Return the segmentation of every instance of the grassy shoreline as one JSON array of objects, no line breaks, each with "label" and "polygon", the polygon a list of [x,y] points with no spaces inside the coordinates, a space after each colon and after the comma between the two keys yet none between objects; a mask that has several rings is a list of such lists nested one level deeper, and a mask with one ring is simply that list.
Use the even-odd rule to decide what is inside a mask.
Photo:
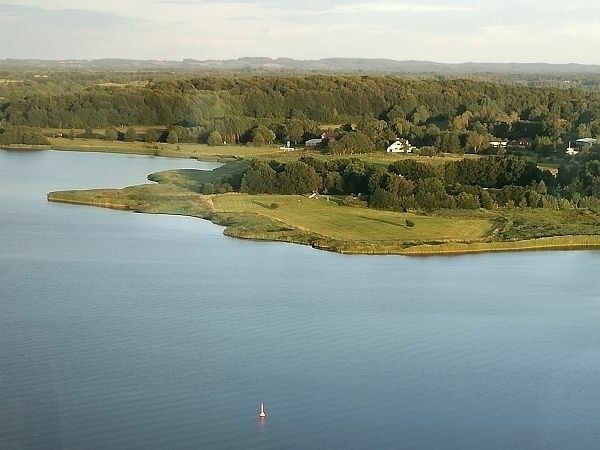
[{"label": "grassy shoreline", "polygon": [[[312,246],[316,249],[347,254],[398,255],[420,256],[509,251],[600,249],[600,214],[591,218],[582,213],[538,210],[451,212],[429,215],[383,211],[361,208],[344,207],[323,198],[314,201],[300,196],[249,196],[242,194],[199,195],[198,186],[238,171],[252,158],[298,158],[307,152],[283,152],[273,147],[213,147],[197,144],[153,144],[80,140],[85,142],[51,138],[52,149],[65,151],[104,152],[162,156],[229,162],[212,172],[177,170],[149,174],[148,178],[156,183],[117,189],[53,192],[48,194],[48,201],[154,214],[169,214],[197,217],[225,227],[224,235],[251,240],[278,241]],[[396,159],[396,155],[379,155],[381,162]],[[414,229],[404,226],[407,219],[415,223]],[[277,208],[269,208],[272,203],[277,203]],[[507,222],[513,227],[506,232]],[[372,159],[374,155],[361,155]],[[45,150],[47,145],[36,149]]]},{"label": "grassy shoreline", "polygon": [[[461,239],[428,239],[396,240],[392,239],[372,240],[343,239],[325,232],[294,225],[287,215],[294,213],[288,205],[265,215],[245,206],[236,211],[226,205],[232,202],[249,201],[260,204],[263,199],[253,200],[243,194],[230,194],[203,196],[172,185],[162,186],[157,190],[158,185],[143,185],[123,189],[53,192],[48,194],[48,200],[54,202],[92,206],[145,213],[179,215],[201,218],[225,227],[224,234],[231,237],[260,241],[277,241],[311,246],[315,249],[346,254],[426,256],[495,252],[551,250],[600,249],[600,235],[574,235],[552,236],[520,240],[494,241],[479,236],[471,240]],[[442,219],[438,217],[420,217],[421,223],[431,219],[437,225]],[[354,208],[338,206],[343,215],[355,212]],[[373,215],[377,220],[387,214],[397,214],[377,211]],[[288,196],[290,201],[305,204],[304,199]],[[462,226],[466,222],[452,218],[457,221],[457,226]],[[282,196],[271,196],[280,202]],[[399,216],[404,221],[404,213]],[[358,209],[363,213],[367,210]],[[385,232],[380,226],[379,231]]]}]

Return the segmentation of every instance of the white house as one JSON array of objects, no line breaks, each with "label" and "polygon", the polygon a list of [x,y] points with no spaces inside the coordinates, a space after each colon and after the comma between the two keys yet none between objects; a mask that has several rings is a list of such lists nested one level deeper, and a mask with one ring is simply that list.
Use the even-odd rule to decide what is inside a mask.
[{"label": "white house", "polygon": [[490,140],[489,144],[491,147],[498,148],[504,148],[507,146],[508,142],[508,140],[500,139],[501,138],[492,137]]},{"label": "white house", "polygon": [[405,139],[399,139],[393,143],[387,148],[387,152],[394,153],[412,153],[413,149],[413,148],[409,141]]},{"label": "white house", "polygon": [[310,147],[315,147],[322,144],[323,140],[324,139],[311,139],[305,142],[305,146]]},{"label": "white house", "polygon": [[593,145],[597,143],[597,140],[593,138],[582,138],[576,140],[576,144],[577,146],[586,145]]},{"label": "white house", "polygon": [[566,150],[566,154],[572,156],[576,155],[580,152],[581,148],[587,145],[593,145],[597,143],[597,140],[593,138],[580,138],[582,139],[577,139],[575,142],[575,146],[573,147],[570,141]]}]

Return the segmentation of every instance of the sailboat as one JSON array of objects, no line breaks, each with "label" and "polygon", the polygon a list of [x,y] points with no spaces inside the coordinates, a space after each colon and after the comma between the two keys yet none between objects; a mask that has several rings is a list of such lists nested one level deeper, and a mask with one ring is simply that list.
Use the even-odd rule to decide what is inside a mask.
[{"label": "sailboat", "polygon": [[265,403],[261,402],[260,409],[259,417],[261,418],[265,418],[266,416],[265,412],[264,411],[264,404]]}]

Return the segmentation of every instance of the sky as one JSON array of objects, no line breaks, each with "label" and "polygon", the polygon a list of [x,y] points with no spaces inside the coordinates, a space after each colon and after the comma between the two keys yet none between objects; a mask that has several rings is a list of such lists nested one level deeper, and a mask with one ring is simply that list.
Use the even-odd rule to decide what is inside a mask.
[{"label": "sky", "polygon": [[600,64],[600,0],[345,0],[22,0],[14,4],[0,0],[0,58],[80,59],[119,58],[166,60],[199,59],[228,59],[249,56],[286,57],[301,59],[336,57],[384,58],[399,60],[421,60],[441,62],[532,62]]}]

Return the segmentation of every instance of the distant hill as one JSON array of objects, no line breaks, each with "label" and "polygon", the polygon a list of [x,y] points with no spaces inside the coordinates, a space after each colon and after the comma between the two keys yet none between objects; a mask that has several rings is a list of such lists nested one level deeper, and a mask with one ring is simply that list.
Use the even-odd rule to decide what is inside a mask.
[{"label": "distant hill", "polygon": [[180,61],[136,60],[115,58],[91,60],[28,60],[8,59],[0,61],[0,68],[10,69],[23,68],[36,68],[106,70],[159,70],[257,72],[336,72],[438,74],[444,75],[455,74],[565,74],[596,75],[600,74],[600,65],[531,63],[468,63],[453,64],[424,61],[400,61],[385,59],[347,58],[330,58],[315,60],[297,60],[289,58],[246,57],[232,60],[203,60],[187,59]]}]

